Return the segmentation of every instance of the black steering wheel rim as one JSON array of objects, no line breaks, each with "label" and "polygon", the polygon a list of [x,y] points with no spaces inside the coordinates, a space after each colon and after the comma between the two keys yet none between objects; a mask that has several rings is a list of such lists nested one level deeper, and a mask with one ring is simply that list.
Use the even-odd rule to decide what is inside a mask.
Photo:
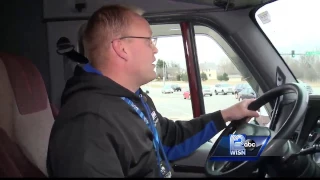
[{"label": "black steering wheel rim", "polygon": [[[237,121],[233,121],[225,128],[216,141],[212,147],[208,155],[205,165],[206,172],[208,176],[235,176],[237,172],[252,172],[256,166],[262,160],[266,157],[273,154],[278,149],[282,147],[293,134],[299,125],[300,123],[300,119],[302,119],[307,109],[309,98],[307,91],[304,86],[298,83],[289,83],[277,87],[270,90],[257,99],[248,106],[248,110],[257,110],[264,105],[272,100],[285,94],[294,92],[297,96],[296,97],[294,106],[282,127],[272,136],[263,152],[264,156],[257,161],[244,161],[238,164],[234,167],[224,172],[221,172],[221,168],[217,170],[213,170],[214,162],[210,161],[212,155],[216,149],[222,137],[230,134],[235,132],[237,128],[244,125],[246,118]],[[251,127],[255,126],[261,130],[265,129],[267,127],[263,127],[254,125],[246,125]],[[276,139],[284,139],[287,141],[279,141]],[[236,164],[228,162],[230,164]],[[267,128],[270,132],[272,131]]]}]

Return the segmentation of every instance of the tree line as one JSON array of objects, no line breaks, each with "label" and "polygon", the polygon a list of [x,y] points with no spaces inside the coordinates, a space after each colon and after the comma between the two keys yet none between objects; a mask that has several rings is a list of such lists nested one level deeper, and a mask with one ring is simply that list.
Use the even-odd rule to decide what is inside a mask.
[{"label": "tree line", "polygon": [[299,56],[296,56],[296,58],[293,58],[289,56],[282,56],[284,60],[291,70],[296,77],[297,78],[301,80],[312,82],[315,82],[320,81],[320,56],[318,55],[303,55]]},{"label": "tree line", "polygon": [[[164,76],[166,80],[187,81],[188,81],[188,76],[186,70],[181,68],[179,64],[172,61],[170,62],[165,61],[159,58],[156,64],[156,68],[157,80],[162,81]],[[229,59],[229,62],[225,60],[226,61],[222,61],[219,63],[217,71],[222,73],[217,74],[217,79],[220,81],[228,81],[229,79],[228,74],[235,74],[239,73],[240,74],[231,61]],[[204,81],[208,80],[208,76],[205,72],[201,72],[200,76],[202,81]]]}]

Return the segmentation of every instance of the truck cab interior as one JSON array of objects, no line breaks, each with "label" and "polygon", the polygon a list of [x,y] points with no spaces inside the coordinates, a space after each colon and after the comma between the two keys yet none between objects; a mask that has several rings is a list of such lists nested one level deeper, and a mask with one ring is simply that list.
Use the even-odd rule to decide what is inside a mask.
[{"label": "truck cab interior", "polygon": [[[232,94],[221,96],[203,96],[202,86],[213,85],[219,81],[225,81],[232,84],[248,83],[256,93],[258,99],[248,107],[258,111],[261,107],[266,108],[268,123],[231,123],[210,141],[204,144],[190,156],[171,162],[175,177],[319,177],[320,150],[320,50],[320,29],[316,22],[320,15],[316,8],[320,5],[319,0],[152,0],[47,0],[25,1],[12,0],[0,2],[2,28],[0,54],[0,177],[48,177],[46,165],[46,156],[51,128],[59,112],[61,94],[67,81],[73,74],[74,67],[89,63],[84,53],[81,38],[82,29],[92,13],[103,5],[121,3],[136,6],[144,10],[144,16],[150,23],[158,48],[156,71],[160,78],[145,85],[142,89],[147,89],[162,114],[172,119],[191,119],[206,113],[221,109],[238,102]],[[263,135],[272,136],[261,157],[254,161],[212,161],[211,157],[222,137],[235,132],[259,136]],[[181,104],[177,105],[163,97],[183,99],[183,91],[166,94],[161,94],[161,86],[169,81],[176,83],[190,90],[190,101],[181,100]],[[228,80],[221,80],[224,74],[228,74]],[[166,108],[170,104],[174,110]]]}]

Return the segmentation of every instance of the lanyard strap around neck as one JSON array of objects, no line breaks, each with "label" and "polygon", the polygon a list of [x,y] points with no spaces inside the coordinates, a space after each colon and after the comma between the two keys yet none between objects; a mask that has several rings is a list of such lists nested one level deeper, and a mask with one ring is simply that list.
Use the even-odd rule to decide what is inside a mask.
[{"label": "lanyard strap around neck", "polygon": [[164,157],[165,163],[167,167],[168,170],[170,170],[170,167],[169,162],[164,151],[161,141],[159,139],[158,133],[156,127],[155,127],[153,119],[151,118],[151,114],[150,110],[148,106],[143,100],[142,96],[140,95],[141,100],[147,112],[148,116],[148,118],[146,118],[146,117],[142,111],[133,103],[130,99],[123,97],[122,98],[127,104],[131,106],[140,117],[146,124],[152,133],[154,138],[153,143],[156,152],[157,158],[157,163],[160,168],[160,163],[162,159],[160,155],[160,151],[161,151]]},{"label": "lanyard strap around neck", "polygon": [[122,97],[123,100],[135,110],[135,111],[146,124],[152,133],[154,137],[153,143],[155,150],[157,154],[158,163],[160,163],[161,159],[161,157],[159,153],[159,146],[160,142],[158,136],[155,135],[158,135],[156,131],[152,128],[152,123],[154,122],[152,122],[147,118],[146,118],[144,114],[132,101],[127,98]]}]

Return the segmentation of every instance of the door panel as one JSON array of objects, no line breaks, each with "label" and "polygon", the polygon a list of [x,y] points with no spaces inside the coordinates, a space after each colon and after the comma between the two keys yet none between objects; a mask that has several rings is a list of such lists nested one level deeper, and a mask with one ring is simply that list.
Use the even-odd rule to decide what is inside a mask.
[{"label": "door panel", "polygon": [[194,153],[187,157],[173,162],[171,163],[174,170],[173,178],[174,177],[206,177],[205,172],[204,165],[207,157],[214,143],[208,142],[204,144],[194,152]]}]

